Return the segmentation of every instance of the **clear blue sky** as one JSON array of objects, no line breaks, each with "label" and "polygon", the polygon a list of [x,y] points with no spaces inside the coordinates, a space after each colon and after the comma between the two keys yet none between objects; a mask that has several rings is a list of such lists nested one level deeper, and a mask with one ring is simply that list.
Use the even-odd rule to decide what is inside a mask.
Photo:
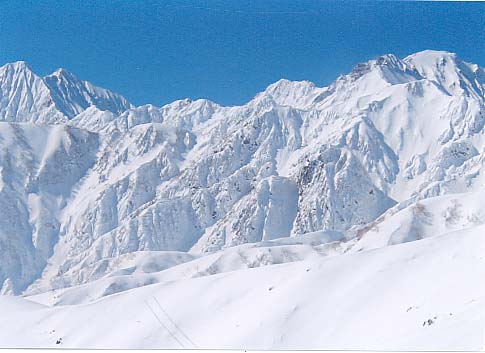
[{"label": "clear blue sky", "polygon": [[401,57],[427,48],[454,51],[463,59],[485,66],[485,3],[353,1],[284,0],[238,1],[21,1],[0,1],[0,64],[25,59],[37,73],[44,75],[61,66],[75,73],[78,77],[118,92],[137,105],[147,103],[161,105],[180,98],[206,98],[228,105],[244,103],[269,84],[281,78],[296,80],[307,79],[321,85],[327,85],[341,73],[346,73],[357,63],[387,53],[393,53]]}]

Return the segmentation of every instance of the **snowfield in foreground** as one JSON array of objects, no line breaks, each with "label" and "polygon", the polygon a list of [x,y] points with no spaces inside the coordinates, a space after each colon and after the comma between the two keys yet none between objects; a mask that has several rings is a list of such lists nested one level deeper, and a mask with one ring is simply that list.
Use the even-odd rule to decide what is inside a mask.
[{"label": "snowfield in foreground", "polygon": [[0,341],[4,347],[165,348],[327,349],[442,350],[483,350],[485,295],[485,225],[443,235],[378,249],[329,257],[311,256],[306,260],[283,264],[228,272],[200,278],[193,278],[146,286],[106,297],[88,304],[47,306],[19,297],[0,297]]}]

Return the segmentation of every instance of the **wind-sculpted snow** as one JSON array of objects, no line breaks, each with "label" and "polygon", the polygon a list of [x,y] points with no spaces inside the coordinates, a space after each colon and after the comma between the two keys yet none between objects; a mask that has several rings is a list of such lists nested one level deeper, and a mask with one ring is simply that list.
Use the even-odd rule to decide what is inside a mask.
[{"label": "wind-sculpted snow", "polygon": [[[0,156],[2,204],[1,253],[0,282],[5,293],[33,292],[83,284],[102,277],[114,259],[138,252],[176,251],[201,256],[236,246],[325,230],[345,234],[345,239],[365,237],[376,222],[393,210],[402,209],[424,198],[478,190],[483,183],[485,104],[485,73],[479,66],[461,61],[454,53],[426,51],[401,59],[389,54],[356,66],[350,74],[341,76],[327,87],[318,87],[310,82],[277,81],[244,106],[224,107],[207,100],[179,100],[160,108],[150,105],[135,107],[118,95],[92,85],[61,69],[44,78],[37,77],[23,61],[0,67],[0,119],[21,124],[3,123],[0,144],[5,145]],[[385,244],[393,244],[421,238],[421,228],[426,226],[426,215],[416,206],[417,215]]]}]

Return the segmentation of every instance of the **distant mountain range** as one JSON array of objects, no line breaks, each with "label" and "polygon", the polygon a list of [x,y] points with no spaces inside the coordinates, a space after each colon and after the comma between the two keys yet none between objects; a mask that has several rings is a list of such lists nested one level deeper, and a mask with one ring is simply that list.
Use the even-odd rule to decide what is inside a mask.
[{"label": "distant mountain range", "polygon": [[[333,239],[345,241],[364,234],[370,224],[390,210],[402,208],[420,199],[479,189],[483,184],[485,104],[485,71],[477,65],[464,62],[452,53],[426,50],[401,59],[389,54],[359,65],[323,89],[310,82],[277,81],[244,106],[224,107],[207,100],[179,100],[160,108],[150,105],[135,107],[121,96],[78,79],[63,68],[43,78],[34,74],[25,62],[10,63],[0,68],[0,215],[0,282],[3,293],[18,293],[61,288],[88,282],[104,276],[111,259],[140,251],[170,250],[200,254],[238,245],[300,235],[323,230],[332,231]],[[409,226],[393,243],[419,237]]]}]

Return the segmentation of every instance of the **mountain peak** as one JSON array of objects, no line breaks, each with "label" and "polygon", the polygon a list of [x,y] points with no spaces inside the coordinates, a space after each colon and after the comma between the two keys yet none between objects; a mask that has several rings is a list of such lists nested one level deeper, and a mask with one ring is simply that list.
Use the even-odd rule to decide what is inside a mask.
[{"label": "mountain peak", "polygon": [[322,89],[317,87],[314,83],[306,80],[300,81],[293,81],[286,79],[280,79],[267,87],[264,92],[257,95],[255,99],[259,101],[262,99],[265,100],[269,99],[280,105],[286,106],[291,105],[295,107],[302,108],[310,103],[315,92]]},{"label": "mountain peak", "polygon": [[102,111],[110,111],[115,114],[119,114],[132,106],[125,98],[117,94],[79,79],[72,73],[65,69],[61,68],[43,78],[35,74],[26,61],[17,61],[0,66],[0,121],[54,123],[65,122],[93,105]]},{"label": "mountain peak", "polygon": [[402,66],[402,60],[397,57],[393,54],[386,54],[382,55],[377,57],[377,58],[366,61],[368,62],[364,62],[357,64],[354,68],[354,70],[360,68],[364,68],[370,69],[374,67],[387,66],[398,66],[398,67]]},{"label": "mountain peak", "polygon": [[269,93],[279,91],[286,91],[296,89],[303,89],[314,88],[315,84],[311,82],[306,80],[300,81],[293,81],[286,79],[280,79],[267,87],[265,91]]},{"label": "mountain peak", "polygon": [[380,56],[373,60],[370,60],[376,65],[387,65],[391,64],[394,65],[398,65],[401,61],[401,59],[400,59],[393,54],[388,53],[390,54],[385,54]]},{"label": "mountain peak", "polygon": [[410,55],[403,60],[407,62],[410,61],[418,61],[432,63],[438,60],[447,59],[453,59],[453,60],[457,58],[457,54],[452,52],[447,51],[433,50],[427,49],[429,50],[424,50]]},{"label": "mountain peak", "polygon": [[26,68],[30,69],[30,67],[26,61],[19,60],[21,61],[17,61],[5,64],[4,66],[8,66],[14,68]]},{"label": "mountain peak", "polygon": [[460,59],[456,53],[444,51],[430,50],[427,50],[410,55],[403,60],[407,63],[412,66],[425,78],[436,83],[447,91],[451,95],[463,95],[461,94],[484,96],[484,89],[483,85],[485,81],[478,65],[465,62]]},{"label": "mountain peak", "polygon": [[393,54],[386,54],[376,58],[357,64],[348,75],[345,75],[338,78],[336,82],[344,83],[344,85],[353,83],[362,79],[360,78],[367,77],[364,81],[368,83],[368,88],[373,89],[372,87],[391,85],[403,83],[415,80],[421,78],[417,72],[408,64]]},{"label": "mountain peak", "polygon": [[457,54],[446,51],[434,50],[424,50],[419,52],[412,54],[406,57],[403,61],[407,63],[412,65],[422,72],[427,71],[441,67],[447,66],[449,64],[456,65],[457,59]]},{"label": "mountain peak", "polygon": [[17,61],[15,62],[8,63],[0,67],[0,72],[18,72],[16,73],[23,72],[28,72],[32,73],[32,70],[26,61]]},{"label": "mountain peak", "polygon": [[85,81],[78,79],[75,75],[63,68],[59,68],[53,73],[43,78],[52,94],[57,107],[70,118],[71,118],[85,110],[89,107],[94,105],[101,110],[119,114],[132,106],[125,98],[119,95]]},{"label": "mountain peak", "polygon": [[72,72],[71,72],[63,68],[59,68],[51,74],[46,76],[47,77],[56,77],[60,79],[66,78],[65,79],[80,81],[79,80]]}]

